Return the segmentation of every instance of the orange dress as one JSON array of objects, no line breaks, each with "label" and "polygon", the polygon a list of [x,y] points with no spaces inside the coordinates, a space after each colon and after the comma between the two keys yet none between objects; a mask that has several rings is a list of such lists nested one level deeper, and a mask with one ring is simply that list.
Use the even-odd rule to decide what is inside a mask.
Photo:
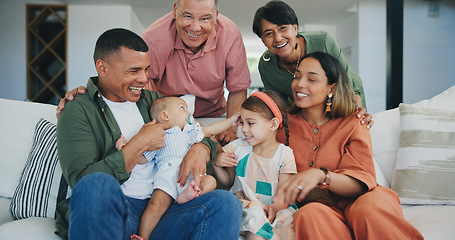
[{"label": "orange dress", "polygon": [[[338,196],[329,191],[329,197],[312,199],[298,210],[294,215],[295,239],[423,239],[422,235],[404,219],[399,199],[395,192],[385,187],[379,186],[376,181],[372,150],[372,145],[369,131],[365,125],[361,125],[356,113],[346,119],[342,118],[333,119],[321,126],[308,124],[299,114],[289,114],[289,146],[293,149],[298,172],[311,168],[325,167],[330,171],[347,175],[360,181],[368,187],[368,192],[355,199]],[[278,140],[284,142],[285,136],[282,130],[278,136]]]}]

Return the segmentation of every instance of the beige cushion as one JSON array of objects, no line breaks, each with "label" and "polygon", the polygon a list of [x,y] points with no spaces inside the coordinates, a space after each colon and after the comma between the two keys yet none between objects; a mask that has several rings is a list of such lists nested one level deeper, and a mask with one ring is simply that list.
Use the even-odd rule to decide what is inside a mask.
[{"label": "beige cushion", "polygon": [[[388,182],[392,184],[396,164],[399,144],[400,122],[400,113],[398,107],[390,110],[376,113],[373,114],[373,119],[375,123],[370,132],[372,138],[373,148],[373,153],[378,165],[383,172]],[[434,109],[455,111],[455,86],[452,87],[428,100],[423,100],[412,105]]]},{"label": "beige cushion", "polygon": [[451,185],[455,179],[455,112],[444,110],[437,110],[406,104],[400,104],[400,138],[395,175],[392,184],[392,189],[398,193],[403,204],[455,204],[455,188]]}]

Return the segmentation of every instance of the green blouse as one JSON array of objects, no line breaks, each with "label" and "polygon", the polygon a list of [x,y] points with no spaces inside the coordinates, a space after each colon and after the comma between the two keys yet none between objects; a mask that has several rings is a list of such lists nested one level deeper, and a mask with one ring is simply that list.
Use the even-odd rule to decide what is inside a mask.
[{"label": "green blouse", "polygon": [[[307,48],[305,52],[310,53],[319,51],[328,53],[337,58],[345,69],[354,92],[361,97],[363,106],[366,108],[365,94],[364,93],[362,82],[359,76],[348,64],[341,51],[341,49],[336,42],[327,32],[319,31],[312,31],[310,32],[301,32],[297,35],[305,38]],[[293,102],[293,96],[291,86],[293,79],[293,74],[286,72],[282,72],[278,67],[278,57],[267,49],[260,58],[258,67],[265,90],[272,90],[279,94],[288,103]]]}]

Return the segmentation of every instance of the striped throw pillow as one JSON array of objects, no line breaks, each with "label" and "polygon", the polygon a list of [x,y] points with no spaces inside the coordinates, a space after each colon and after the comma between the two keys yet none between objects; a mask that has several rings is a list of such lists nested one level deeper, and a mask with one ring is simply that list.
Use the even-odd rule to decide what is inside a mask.
[{"label": "striped throw pillow", "polygon": [[68,185],[63,177],[61,168],[58,161],[56,137],[56,125],[44,119],[40,119],[36,125],[33,140],[32,146],[18,185],[12,199],[11,206],[12,213],[15,218],[20,219],[31,217],[43,217],[54,218],[57,204],[61,201],[70,196],[70,190]]},{"label": "striped throw pillow", "polygon": [[400,104],[400,122],[401,120],[399,147],[397,161],[394,178],[392,184],[392,189],[398,193],[403,204],[455,204],[455,189],[453,186],[453,180],[455,180],[455,112],[443,110],[430,109],[408,104]]}]

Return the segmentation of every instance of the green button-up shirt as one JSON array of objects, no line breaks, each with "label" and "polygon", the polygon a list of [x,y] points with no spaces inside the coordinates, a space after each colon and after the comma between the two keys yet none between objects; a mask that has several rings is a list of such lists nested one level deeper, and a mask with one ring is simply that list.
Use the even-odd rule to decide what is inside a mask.
[{"label": "green button-up shirt", "polygon": [[[86,88],[86,94],[79,95],[72,101],[67,102],[64,109],[59,117],[57,127],[57,144],[59,159],[64,176],[71,188],[84,176],[96,172],[104,172],[109,174],[116,178],[120,184],[126,181],[130,175],[125,168],[125,160],[122,151],[115,149],[115,143],[121,136],[121,131],[111,111],[108,106],[104,101],[97,87],[98,79],[96,76],[89,79]],[[145,123],[150,122],[149,109],[153,101],[161,97],[160,93],[153,91],[143,90],[140,98],[136,103]],[[63,237],[67,237],[69,214],[68,206],[69,202],[69,198],[58,204],[56,215],[58,233]],[[211,149],[211,159],[213,159],[216,153],[217,143],[207,138],[201,141]]]}]

